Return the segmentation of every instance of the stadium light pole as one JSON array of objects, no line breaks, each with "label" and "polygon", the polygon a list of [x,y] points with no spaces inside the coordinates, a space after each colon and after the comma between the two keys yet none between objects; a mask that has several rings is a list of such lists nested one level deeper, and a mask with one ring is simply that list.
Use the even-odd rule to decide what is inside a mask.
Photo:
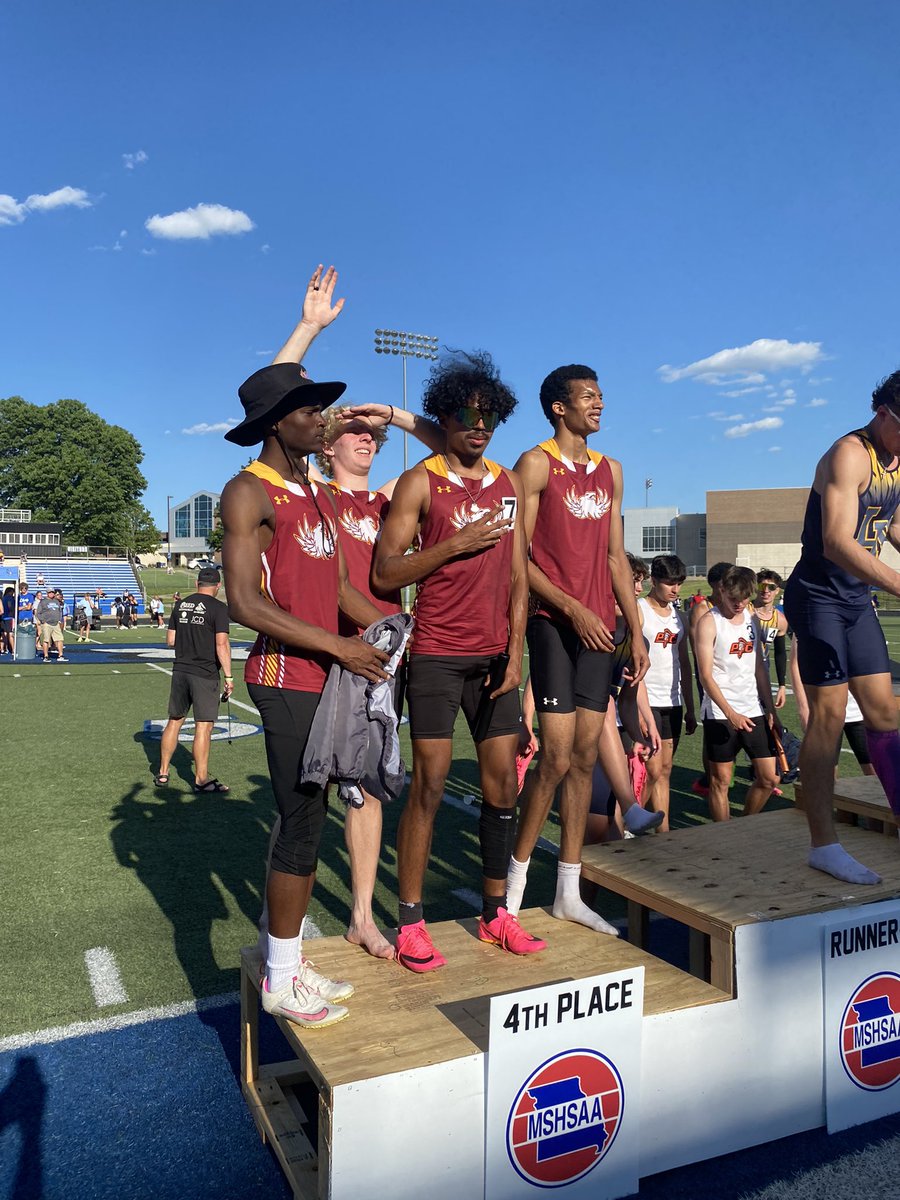
[{"label": "stadium light pole", "polygon": [[653,485],[653,479],[649,477],[645,479],[644,483],[645,489],[645,507],[649,507],[649,491]]},{"label": "stadium light pole", "polygon": [[167,566],[171,566],[171,501],[172,497],[171,495],[167,495]]},{"label": "stadium light pole", "polygon": [[[387,329],[375,329],[374,348],[377,354],[390,354],[402,356],[402,408],[407,411],[407,359],[413,357],[433,361],[438,359],[438,337]],[[408,465],[408,434],[404,429],[403,440],[403,468],[406,472]]]}]

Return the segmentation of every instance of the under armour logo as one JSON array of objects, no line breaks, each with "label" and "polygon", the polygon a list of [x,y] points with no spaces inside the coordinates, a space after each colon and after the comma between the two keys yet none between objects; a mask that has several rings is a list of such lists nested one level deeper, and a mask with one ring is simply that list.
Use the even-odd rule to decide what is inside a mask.
[{"label": "under armour logo", "polygon": [[276,505],[286,504],[290,503],[290,497],[286,494],[282,494],[273,496],[273,500]]},{"label": "under armour logo", "polygon": [[451,493],[451,486],[442,486],[438,485],[436,490],[438,494],[443,493]]},{"label": "under armour logo", "polygon": [[565,468],[553,468],[553,474],[556,475],[561,475],[559,476],[565,475]]},{"label": "under armour logo", "polygon": [[556,706],[558,703],[558,698],[551,698],[543,697],[543,704]]}]

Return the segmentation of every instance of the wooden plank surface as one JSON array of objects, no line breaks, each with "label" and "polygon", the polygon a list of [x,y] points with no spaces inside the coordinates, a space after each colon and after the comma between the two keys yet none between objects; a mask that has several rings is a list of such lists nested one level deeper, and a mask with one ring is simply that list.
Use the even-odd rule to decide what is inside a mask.
[{"label": "wooden plank surface", "polygon": [[[898,824],[879,780],[874,776],[862,776],[846,779],[838,779],[835,783],[834,805],[837,810],[853,813],[857,815],[889,822],[894,826]],[[799,782],[795,785],[795,801],[800,808],[804,808],[804,794],[802,786]]]},{"label": "wooden plank surface", "polygon": [[[419,977],[392,962],[375,959],[338,936],[305,944],[314,953],[316,968],[331,978],[351,980],[357,991],[348,1003],[352,1016],[331,1028],[303,1031],[283,1020],[278,1023],[324,1095],[334,1086],[465,1057],[487,1049],[490,996],[640,965],[645,966],[644,1015],[728,1000],[728,995],[627,943],[554,918],[544,909],[522,912],[523,927],[547,940],[547,951],[522,958],[476,940],[477,918],[431,925],[433,940],[448,960],[446,967]],[[255,984],[259,960],[255,948],[242,950],[244,972]]]},{"label": "wooden plank surface", "polygon": [[847,851],[884,877],[882,883],[873,887],[853,886],[806,867],[809,839],[805,816],[794,810],[784,810],[588,848],[583,853],[583,874],[617,894],[714,936],[746,923],[785,918],[888,899],[900,895],[900,845],[876,833],[843,825],[839,836]]}]

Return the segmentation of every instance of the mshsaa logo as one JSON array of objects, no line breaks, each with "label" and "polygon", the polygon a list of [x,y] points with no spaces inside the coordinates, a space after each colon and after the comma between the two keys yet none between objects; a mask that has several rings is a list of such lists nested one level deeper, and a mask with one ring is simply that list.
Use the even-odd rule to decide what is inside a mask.
[{"label": "mshsaa logo", "polygon": [[621,1077],[611,1061],[592,1049],[569,1050],[546,1061],[525,1081],[512,1106],[507,1123],[507,1152],[512,1166],[523,1179],[540,1187],[561,1187],[585,1176],[605,1157],[613,1143],[621,1123],[624,1107],[624,1092]]},{"label": "mshsaa logo", "polygon": [[883,1090],[893,1085],[900,1077],[900,976],[891,972],[881,972],[866,979],[852,995],[844,1012],[841,1024],[841,1057],[844,1068],[852,1082],[862,1089],[872,1091]]}]

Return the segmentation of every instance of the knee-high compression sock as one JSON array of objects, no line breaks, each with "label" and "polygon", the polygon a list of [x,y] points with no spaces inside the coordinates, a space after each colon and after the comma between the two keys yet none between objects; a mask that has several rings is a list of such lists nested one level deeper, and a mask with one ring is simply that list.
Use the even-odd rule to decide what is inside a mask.
[{"label": "knee-high compression sock", "polygon": [[495,880],[506,880],[510,860],[515,843],[516,827],[516,808],[499,808],[482,802],[479,824],[479,837],[484,878]]},{"label": "knee-high compression sock", "polygon": [[883,787],[893,812],[896,816],[900,816],[900,732],[896,729],[884,731],[871,730],[866,728],[866,740],[872,765]]}]

